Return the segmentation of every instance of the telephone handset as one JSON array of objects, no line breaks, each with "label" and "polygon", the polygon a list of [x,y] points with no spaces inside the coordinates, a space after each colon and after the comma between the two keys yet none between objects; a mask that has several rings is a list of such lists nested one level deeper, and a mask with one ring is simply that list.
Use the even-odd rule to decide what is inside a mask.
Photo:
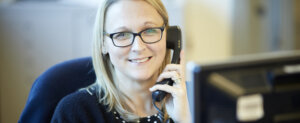
[{"label": "telephone handset", "polygon": [[[181,29],[177,26],[170,26],[167,30],[167,39],[166,37],[167,44],[167,48],[173,50],[173,54],[172,58],[171,63],[175,64],[179,64],[180,58],[180,53],[182,45],[181,38]],[[156,102],[160,102],[166,95],[168,93],[160,90],[157,90],[152,93],[152,99],[156,101]],[[157,84],[167,84],[171,86],[173,85],[174,81],[170,78],[166,79],[165,79],[160,82],[155,83]]]}]

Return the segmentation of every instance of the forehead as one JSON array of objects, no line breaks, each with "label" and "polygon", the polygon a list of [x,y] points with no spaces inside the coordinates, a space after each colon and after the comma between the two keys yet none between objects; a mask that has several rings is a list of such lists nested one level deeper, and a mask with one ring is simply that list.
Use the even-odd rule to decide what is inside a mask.
[{"label": "forehead", "polygon": [[164,23],[162,18],[155,8],[151,5],[143,0],[121,0],[115,3],[114,3],[107,9],[105,21],[105,29],[110,30],[121,27],[129,27],[127,28],[133,27],[138,27],[142,26],[146,24],[151,24],[154,26],[160,26]]}]

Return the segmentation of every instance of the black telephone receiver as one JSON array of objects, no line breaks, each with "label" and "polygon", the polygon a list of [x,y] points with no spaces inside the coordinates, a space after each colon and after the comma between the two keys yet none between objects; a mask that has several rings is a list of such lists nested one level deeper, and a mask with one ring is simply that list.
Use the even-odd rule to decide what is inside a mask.
[{"label": "black telephone receiver", "polygon": [[[180,60],[180,53],[182,45],[181,38],[182,40],[181,33],[181,29],[177,26],[170,26],[167,30],[167,35],[166,39],[167,43],[167,48],[173,50],[173,54],[172,58],[171,63],[175,64],[179,64]],[[166,95],[168,93],[160,90],[157,90],[152,93],[152,99],[156,101],[156,102],[160,102]],[[173,85],[174,81],[170,78],[166,79],[165,79],[160,82],[155,83],[157,84],[167,84],[171,86]]]}]

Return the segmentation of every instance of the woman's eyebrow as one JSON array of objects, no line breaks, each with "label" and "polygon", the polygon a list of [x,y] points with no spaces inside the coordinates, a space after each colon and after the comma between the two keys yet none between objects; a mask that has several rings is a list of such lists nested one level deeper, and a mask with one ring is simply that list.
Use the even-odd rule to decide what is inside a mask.
[{"label": "woman's eyebrow", "polygon": [[122,26],[120,27],[119,27],[113,30],[115,32],[126,31],[130,31],[130,29],[126,28],[128,27]]},{"label": "woman's eyebrow", "polygon": [[[156,23],[152,21],[148,21],[144,22],[144,23],[142,27],[142,29],[144,29],[153,27],[162,26],[160,25],[159,25]],[[121,26],[115,29],[112,30],[114,31],[109,33],[122,32],[131,32],[132,30],[125,26]]]},{"label": "woman's eyebrow", "polygon": [[145,24],[143,25],[148,26],[159,26],[157,24],[151,21],[147,21],[143,23]]}]

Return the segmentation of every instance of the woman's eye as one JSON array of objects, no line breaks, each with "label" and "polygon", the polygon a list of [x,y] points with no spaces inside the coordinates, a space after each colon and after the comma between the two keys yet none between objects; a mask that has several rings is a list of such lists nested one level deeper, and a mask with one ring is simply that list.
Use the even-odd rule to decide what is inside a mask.
[{"label": "woman's eye", "polygon": [[148,29],[143,32],[145,35],[151,35],[158,34],[159,30],[160,29]]},{"label": "woman's eye", "polygon": [[113,39],[118,40],[125,40],[130,39],[131,35],[131,33],[120,32],[120,33],[115,34],[113,37]]}]

